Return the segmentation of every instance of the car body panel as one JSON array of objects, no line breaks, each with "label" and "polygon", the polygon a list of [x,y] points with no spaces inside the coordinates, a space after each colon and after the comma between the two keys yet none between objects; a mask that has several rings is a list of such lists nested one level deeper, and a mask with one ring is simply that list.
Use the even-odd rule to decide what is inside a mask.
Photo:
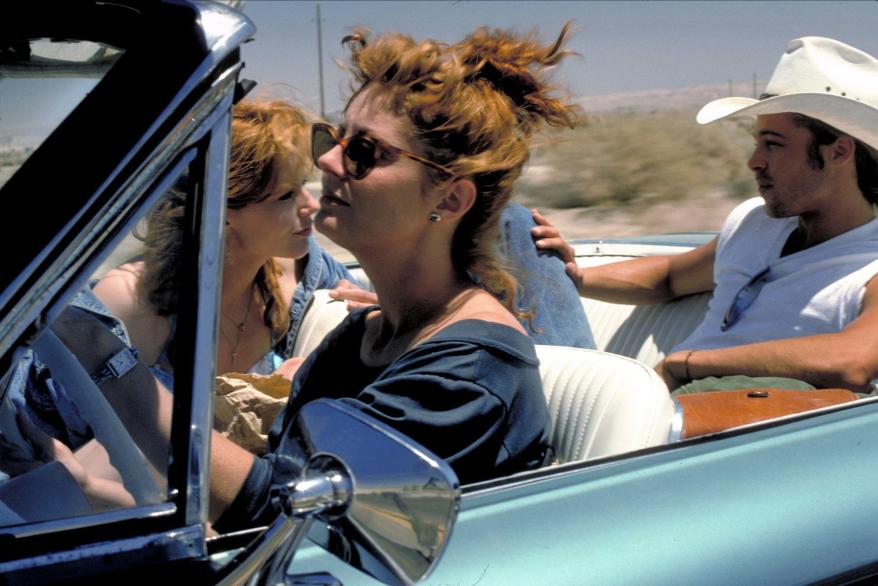
[{"label": "car body panel", "polygon": [[[478,484],[465,489],[461,510],[449,548],[426,584],[704,584],[807,584],[862,570],[868,576],[878,555],[878,529],[875,525],[874,485],[878,469],[872,457],[878,438],[878,402],[871,402],[796,418],[794,422],[759,426],[756,431],[741,430],[610,460],[563,467],[482,488]],[[315,547],[301,548],[291,570],[295,573],[326,569],[347,585],[377,583],[332,559]]]}]

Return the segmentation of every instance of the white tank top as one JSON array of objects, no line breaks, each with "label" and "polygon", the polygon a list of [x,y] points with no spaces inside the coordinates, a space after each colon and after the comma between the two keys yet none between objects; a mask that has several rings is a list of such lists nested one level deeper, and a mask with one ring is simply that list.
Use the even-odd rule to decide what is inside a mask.
[{"label": "white tank top", "polygon": [[[721,348],[762,341],[839,332],[859,315],[865,285],[878,271],[878,218],[813,247],[780,258],[780,254],[789,236],[797,226],[798,218],[773,219],[764,214],[763,198],[753,198],[742,203],[729,215],[720,233],[714,269],[715,288],[704,319],[691,335],[672,350]],[[725,331],[721,330],[722,321],[738,292],[755,276],[769,267],[766,281],[750,306],[744,310],[737,322]]]}]

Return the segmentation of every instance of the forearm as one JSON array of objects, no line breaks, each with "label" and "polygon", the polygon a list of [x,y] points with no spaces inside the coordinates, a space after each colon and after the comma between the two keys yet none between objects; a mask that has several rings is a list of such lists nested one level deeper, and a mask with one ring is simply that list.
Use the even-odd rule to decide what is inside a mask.
[{"label": "forearm", "polygon": [[226,510],[241,490],[254,463],[255,456],[221,435],[214,431],[211,438],[211,465],[209,503],[209,518],[211,522],[216,521]]},{"label": "forearm", "polygon": [[664,368],[675,378],[685,381],[714,376],[738,375],[787,377],[802,380],[820,388],[847,388],[857,391],[865,391],[870,381],[878,375],[878,365],[869,348],[864,345],[851,345],[840,342],[836,333],[756,343],[720,349],[702,350],[683,350],[670,355],[665,359]]},{"label": "forearm", "polygon": [[668,257],[656,256],[638,258],[591,267],[582,268],[577,286],[581,296],[612,303],[639,305],[653,304],[674,299],[674,294],[670,286]]}]

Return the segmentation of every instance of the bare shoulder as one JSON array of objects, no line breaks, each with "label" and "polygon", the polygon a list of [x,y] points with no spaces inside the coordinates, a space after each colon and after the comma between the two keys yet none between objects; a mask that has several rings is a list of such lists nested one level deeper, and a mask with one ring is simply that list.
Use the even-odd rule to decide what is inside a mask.
[{"label": "bare shoulder", "polygon": [[470,319],[490,322],[510,327],[526,335],[526,331],[513,314],[498,300],[492,295],[479,289],[465,299],[460,309],[453,314],[448,324]]},{"label": "bare shoulder", "polygon": [[158,358],[166,343],[171,330],[171,323],[169,318],[158,314],[155,308],[137,292],[137,286],[143,271],[143,262],[136,262],[123,265],[106,273],[94,288],[94,293],[107,307],[110,311],[124,323],[133,344],[140,350],[142,359],[148,364],[154,363]]},{"label": "bare shoulder", "polygon": [[94,287],[94,293],[114,314],[123,319],[127,315],[131,315],[142,312],[136,291],[138,282],[143,272],[143,262],[135,262],[122,265],[107,272]]}]

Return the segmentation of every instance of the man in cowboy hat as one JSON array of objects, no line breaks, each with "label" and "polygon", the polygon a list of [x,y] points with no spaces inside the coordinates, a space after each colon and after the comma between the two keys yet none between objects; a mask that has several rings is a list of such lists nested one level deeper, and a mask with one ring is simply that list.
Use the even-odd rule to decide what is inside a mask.
[{"label": "man in cowboy hat", "polygon": [[[807,36],[790,42],[760,99],[726,98],[708,103],[696,116],[701,125],[732,116],[756,116],[755,148],[748,162],[762,196],[740,204],[727,219],[717,239],[680,255],[640,258],[597,267],[576,267],[573,250],[541,215],[534,214],[541,226],[533,230],[540,247],[560,250],[581,295],[616,303],[649,304],[709,290],[713,293],[705,318],[691,335],[671,351],[657,368],[672,389],[689,380],[732,375],[784,377],[819,387],[844,387],[863,392],[878,375],[878,279],[871,278],[878,272],[878,222],[872,209],[878,196],[878,59],[833,39]],[[752,386],[783,386],[776,379],[767,384],[749,381]],[[707,386],[723,385],[713,378]]]}]

